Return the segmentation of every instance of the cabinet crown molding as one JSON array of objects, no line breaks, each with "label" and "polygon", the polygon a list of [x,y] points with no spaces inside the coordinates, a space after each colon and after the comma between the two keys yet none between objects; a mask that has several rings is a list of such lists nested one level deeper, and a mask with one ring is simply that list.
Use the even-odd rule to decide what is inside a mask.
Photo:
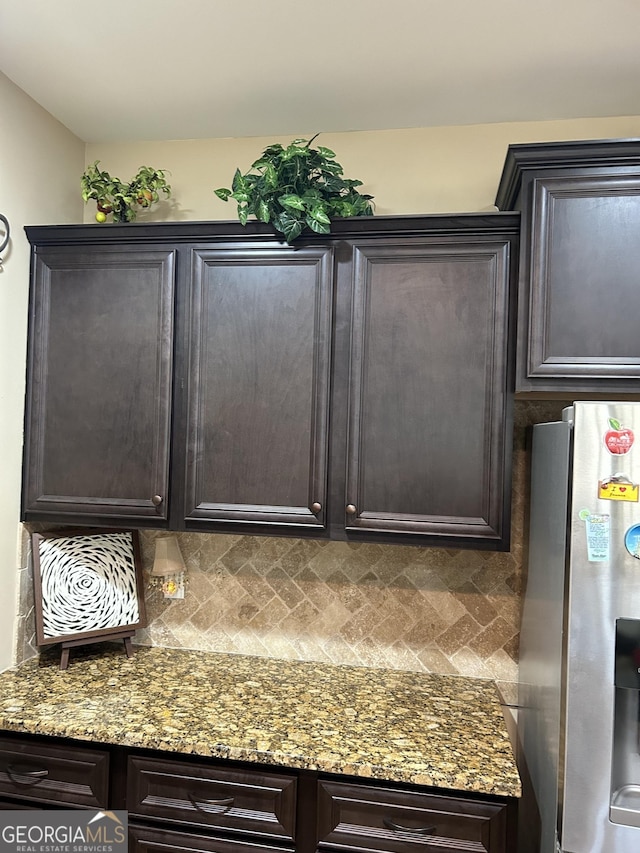
[{"label": "cabinet crown molding", "polygon": [[627,166],[636,168],[640,166],[640,139],[630,138],[628,139],[589,140],[512,144],[508,147],[495,201],[496,206],[501,212],[513,210],[521,188],[523,176],[526,171],[576,167],[585,168],[593,168],[615,166]]},{"label": "cabinet crown molding", "polygon": [[[213,221],[199,221],[110,224],[25,225],[25,232],[30,243],[39,247],[50,245],[80,245],[98,242],[102,245],[147,243],[156,240],[163,243],[220,243],[240,240],[286,244],[281,235],[269,225],[251,220],[244,226],[237,220]],[[440,237],[453,236],[475,227],[480,228],[485,236],[493,230],[501,234],[510,233],[517,234],[519,229],[519,213],[497,211],[456,214],[380,215],[362,217],[339,218],[332,221],[330,234],[317,234],[307,229],[294,243],[293,248],[304,245],[325,245],[333,241],[385,236],[392,237],[423,236],[427,234]]]}]

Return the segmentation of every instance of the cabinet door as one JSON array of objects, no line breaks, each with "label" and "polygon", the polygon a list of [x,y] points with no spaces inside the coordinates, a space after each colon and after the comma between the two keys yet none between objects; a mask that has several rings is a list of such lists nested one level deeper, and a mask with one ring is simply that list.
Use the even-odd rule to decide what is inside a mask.
[{"label": "cabinet door", "polygon": [[190,345],[188,372],[188,412],[184,510],[187,528],[198,529],[198,523],[216,521],[226,526],[273,525],[283,528],[322,530],[325,524],[326,462],[332,292],[332,251],[328,248],[244,248],[234,249],[193,250]]},{"label": "cabinet door", "polygon": [[173,327],[174,259],[173,251],[117,248],[65,248],[35,249],[30,310],[30,329],[23,496],[24,519],[107,523],[118,520],[161,524],[167,517],[168,476]]},{"label": "cabinet door", "polygon": [[509,240],[468,240],[450,242],[400,241],[354,246],[351,364],[345,522],[347,530],[427,535],[450,546],[508,548],[509,522],[510,407],[508,403],[508,311],[511,256]]},{"label": "cabinet door", "polygon": [[638,345],[637,319],[640,314],[640,288],[637,281],[640,264],[640,176],[614,169],[608,174],[589,173],[583,169],[582,175],[567,171],[530,177],[523,185],[527,200],[523,217],[523,230],[529,241],[523,245],[519,329],[517,391],[565,391],[571,393],[637,393],[640,376],[640,349]]}]

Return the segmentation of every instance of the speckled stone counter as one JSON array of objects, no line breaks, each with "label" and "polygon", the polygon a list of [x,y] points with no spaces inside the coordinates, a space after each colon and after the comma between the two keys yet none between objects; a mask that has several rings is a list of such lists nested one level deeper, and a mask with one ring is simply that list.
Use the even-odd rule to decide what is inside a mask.
[{"label": "speckled stone counter", "polygon": [[0,728],[5,730],[246,761],[506,796],[520,796],[520,782],[494,683],[467,678],[159,648],[138,647],[133,658],[127,659],[120,648],[93,646],[72,651],[68,670],[59,670],[59,655],[48,654],[0,674]]}]

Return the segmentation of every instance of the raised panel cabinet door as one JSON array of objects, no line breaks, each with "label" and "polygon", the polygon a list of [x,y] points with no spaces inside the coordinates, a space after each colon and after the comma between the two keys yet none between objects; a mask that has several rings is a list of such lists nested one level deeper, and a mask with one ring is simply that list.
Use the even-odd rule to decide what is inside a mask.
[{"label": "raised panel cabinet door", "polygon": [[258,248],[193,250],[190,347],[188,375],[187,457],[185,475],[185,525],[197,529],[198,523],[216,521],[230,526],[264,525],[288,529],[324,529],[327,480],[327,427],[332,309],[332,250],[328,248]]},{"label": "raised panel cabinet door", "polygon": [[508,389],[508,319],[511,245],[508,239],[466,240],[447,242],[411,240],[354,246],[353,299],[345,518],[346,531],[371,531],[425,535],[445,544],[504,549],[508,547],[511,429]]},{"label": "raised panel cabinet door", "polygon": [[23,517],[28,520],[99,521],[121,520],[159,524],[167,519],[170,414],[171,410],[174,282],[174,252],[168,249],[48,247],[34,250],[30,318],[23,496]]},{"label": "raised panel cabinet door", "polygon": [[530,265],[524,269],[518,364],[518,390],[617,391],[636,393],[640,372],[640,349],[637,330],[640,313],[640,174],[570,175],[562,174],[538,176],[528,186],[531,199],[530,240]]}]

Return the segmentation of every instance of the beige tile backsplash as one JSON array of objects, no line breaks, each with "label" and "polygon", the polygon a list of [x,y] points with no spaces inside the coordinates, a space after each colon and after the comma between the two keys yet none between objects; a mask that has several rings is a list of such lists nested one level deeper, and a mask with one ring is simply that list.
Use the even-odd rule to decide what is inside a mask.
[{"label": "beige tile backsplash", "polygon": [[[508,683],[517,680],[517,659],[528,486],[528,470],[525,437],[528,424],[557,419],[566,402],[516,402],[511,552],[505,553],[218,534],[180,533],[179,542],[188,570],[188,585],[184,601],[165,600],[158,591],[146,590],[148,627],[137,632],[137,643],[286,658],[485,677]],[[15,660],[25,659],[35,652],[32,582],[28,532],[24,534]],[[156,531],[140,531],[145,574],[151,569]]]}]

